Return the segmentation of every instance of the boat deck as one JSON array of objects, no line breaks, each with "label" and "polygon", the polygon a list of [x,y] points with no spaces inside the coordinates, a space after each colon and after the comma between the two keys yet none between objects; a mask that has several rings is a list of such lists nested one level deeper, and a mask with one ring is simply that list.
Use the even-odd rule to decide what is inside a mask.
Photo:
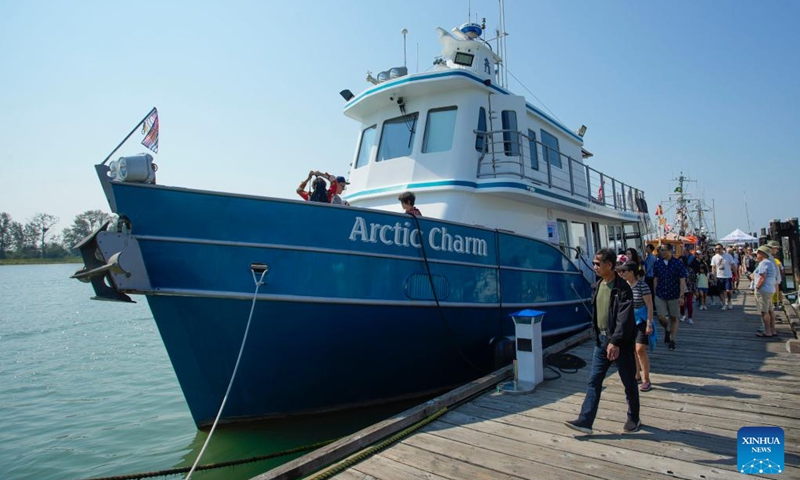
[{"label": "boat deck", "polygon": [[[449,409],[439,418],[393,444],[330,477],[341,480],[446,479],[538,479],[561,478],[579,479],[660,478],[709,479],[743,478],[737,471],[737,430],[744,426],[780,426],[785,432],[785,478],[800,478],[800,356],[788,352],[786,341],[794,337],[786,313],[778,311],[778,338],[767,339],[754,336],[759,321],[752,295],[743,292],[734,297],[734,310],[720,312],[719,307],[695,312],[695,325],[681,324],[677,341],[678,349],[671,353],[661,342],[651,354],[653,390],[641,394],[643,427],[639,433],[621,435],[626,409],[624,390],[614,368],[607,379],[592,437],[568,430],[562,422],[576,418],[583,400],[589,368],[540,384],[531,395],[499,395],[494,389]],[[297,478],[332,462],[334,453],[360,449],[372,442],[372,430],[366,430],[263,474],[257,479]],[[589,362],[593,343],[587,341],[569,351]],[[497,383],[502,371],[483,380]]]}]

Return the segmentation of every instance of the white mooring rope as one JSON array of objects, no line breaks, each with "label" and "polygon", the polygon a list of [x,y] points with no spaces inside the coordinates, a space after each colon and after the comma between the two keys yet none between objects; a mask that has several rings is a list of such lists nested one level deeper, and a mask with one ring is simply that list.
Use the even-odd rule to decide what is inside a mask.
[{"label": "white mooring rope", "polygon": [[[215,420],[203,445],[193,465],[187,475],[185,480],[189,480],[199,463],[208,445],[220,419],[232,387],[242,356],[249,331],[259,288],[263,283],[263,279],[269,268],[264,264],[255,263],[251,265],[251,271],[255,285],[255,289],[250,312],[239,353],[225,394]],[[256,270],[259,270],[261,274],[260,278],[256,280]]]}]

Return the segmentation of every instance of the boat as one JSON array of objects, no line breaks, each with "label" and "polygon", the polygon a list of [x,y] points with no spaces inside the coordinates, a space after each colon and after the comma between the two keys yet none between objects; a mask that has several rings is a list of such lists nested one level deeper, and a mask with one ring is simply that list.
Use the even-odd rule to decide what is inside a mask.
[{"label": "boat", "polygon": [[[583,139],[587,127],[573,130],[509,90],[504,79],[500,39],[495,46],[483,39],[484,26],[470,23],[450,30],[435,29],[443,50],[430,71],[411,74],[406,67],[393,67],[368,78],[368,88],[356,95],[344,89],[344,113],[361,126],[350,170],[347,206],[157,184],[154,157],[148,153],[100,163],[94,167],[116,220],[80,242],[84,265],[73,277],[92,284],[96,299],[130,303],[134,294],[146,298],[197,428],[208,428],[227,399],[219,419],[226,423],[322,413],[432,395],[475,379],[512,359],[503,354],[515,334],[510,314],[527,308],[545,312],[542,324],[545,345],[590,327],[591,258],[599,248],[640,248],[650,225],[644,192],[588,165]],[[399,206],[398,194],[413,190],[423,216],[406,215]],[[310,233],[308,225],[324,225],[322,234]]]}]

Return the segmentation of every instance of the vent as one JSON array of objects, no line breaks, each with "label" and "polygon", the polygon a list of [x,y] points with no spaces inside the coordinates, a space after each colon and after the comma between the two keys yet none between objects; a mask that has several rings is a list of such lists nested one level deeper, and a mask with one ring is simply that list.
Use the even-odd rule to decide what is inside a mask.
[{"label": "vent", "polygon": [[[435,300],[431,288],[431,280],[427,274],[412,274],[407,279],[405,283],[405,294],[409,299],[418,300]],[[442,301],[448,298],[450,294],[450,286],[446,277],[438,274],[432,274],[431,276],[438,300]]]}]

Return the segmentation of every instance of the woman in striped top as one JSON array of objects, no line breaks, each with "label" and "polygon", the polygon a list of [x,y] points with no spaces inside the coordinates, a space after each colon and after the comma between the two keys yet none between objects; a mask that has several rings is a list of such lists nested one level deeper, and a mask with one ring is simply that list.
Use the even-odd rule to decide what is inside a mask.
[{"label": "woman in striped top", "polygon": [[616,268],[631,287],[633,294],[633,306],[637,324],[636,323],[637,333],[635,351],[635,355],[637,371],[637,380],[641,380],[640,391],[645,392],[651,390],[649,358],[647,354],[648,338],[653,332],[653,301],[650,289],[644,280],[639,276],[640,268],[639,264],[633,261],[629,261]]}]

